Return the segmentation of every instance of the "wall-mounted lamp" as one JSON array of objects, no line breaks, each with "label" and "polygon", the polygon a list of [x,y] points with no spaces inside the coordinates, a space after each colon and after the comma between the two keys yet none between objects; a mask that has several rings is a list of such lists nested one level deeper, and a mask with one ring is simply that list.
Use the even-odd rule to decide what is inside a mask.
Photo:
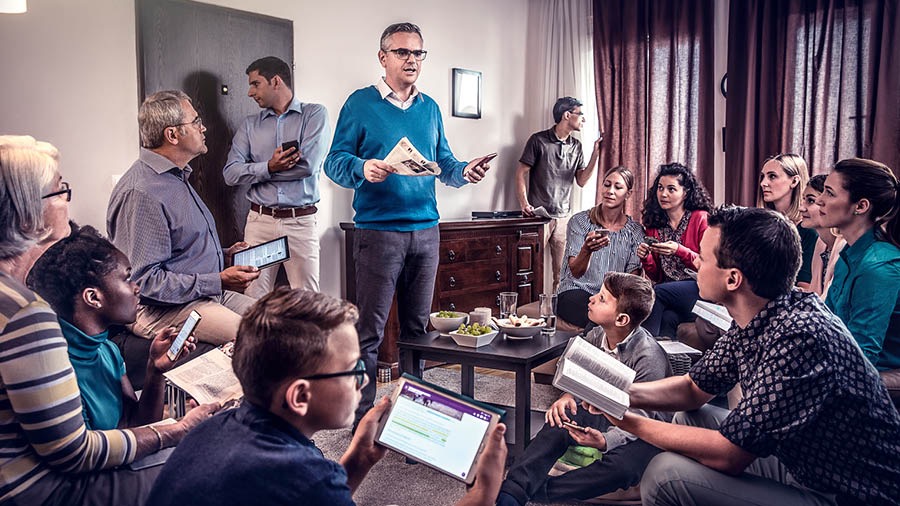
[{"label": "wall-mounted lamp", "polygon": [[27,11],[26,0],[0,0],[0,13],[24,13]]}]

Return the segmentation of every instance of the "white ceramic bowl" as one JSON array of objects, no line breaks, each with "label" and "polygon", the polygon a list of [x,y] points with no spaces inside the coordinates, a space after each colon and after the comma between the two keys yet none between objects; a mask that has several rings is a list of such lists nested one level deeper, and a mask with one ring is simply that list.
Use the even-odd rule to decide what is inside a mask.
[{"label": "white ceramic bowl", "polygon": [[437,312],[430,314],[430,321],[435,330],[445,334],[458,329],[461,324],[466,324],[469,318],[468,314],[454,311],[454,313],[459,316],[448,318],[441,318],[437,316]]},{"label": "white ceramic bowl", "polygon": [[497,319],[495,322],[500,331],[504,332],[507,337],[514,338],[530,338],[538,334],[544,326],[543,321],[541,324],[532,326],[513,326],[508,319]]},{"label": "white ceramic bowl", "polygon": [[498,331],[493,331],[486,334],[475,336],[465,334],[461,334],[456,331],[449,332],[449,334],[458,346],[473,347],[480,347],[491,343],[498,333]]}]

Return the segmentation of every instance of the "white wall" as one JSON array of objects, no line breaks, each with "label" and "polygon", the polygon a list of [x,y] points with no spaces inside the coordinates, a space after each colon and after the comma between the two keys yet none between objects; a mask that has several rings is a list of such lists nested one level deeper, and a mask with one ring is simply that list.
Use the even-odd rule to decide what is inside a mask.
[{"label": "white wall", "polygon": [[[303,101],[324,103],[331,114],[332,126],[345,99],[353,90],[371,84],[382,72],[376,58],[380,33],[390,23],[409,20],[421,26],[429,53],[418,85],[435,99],[443,110],[448,139],[458,159],[467,159],[494,151],[501,153],[488,180],[455,190],[438,184],[438,202],[442,218],[467,218],[472,210],[516,209],[513,182],[516,161],[527,135],[545,125],[528,125],[523,121],[527,22],[527,0],[457,0],[453,2],[397,0],[388,3],[351,0],[333,0],[327,3],[284,0],[217,0],[210,3],[293,20],[297,93]],[[138,105],[134,3],[128,0],[30,0],[26,15],[0,15],[0,62],[5,76],[0,82],[0,132],[29,134],[57,145],[62,155],[61,172],[74,188],[71,215],[76,221],[105,229],[105,212],[113,174],[121,174],[138,155],[137,109]],[[334,186],[323,174],[319,219],[322,242],[321,290],[332,295],[341,295],[343,250],[338,222],[352,220],[351,191]],[[453,66],[484,72],[482,120],[453,118],[450,114],[450,80]]]}]

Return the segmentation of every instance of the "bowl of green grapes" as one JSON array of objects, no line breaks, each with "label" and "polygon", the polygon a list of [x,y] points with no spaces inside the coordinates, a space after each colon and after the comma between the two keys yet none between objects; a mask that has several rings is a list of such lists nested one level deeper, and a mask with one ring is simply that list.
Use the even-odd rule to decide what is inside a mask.
[{"label": "bowl of green grapes", "polygon": [[445,335],[452,331],[456,330],[460,325],[468,323],[468,314],[454,311],[439,311],[430,314],[430,320],[431,324],[436,330]]},{"label": "bowl of green grapes", "polygon": [[491,327],[477,323],[469,325],[461,324],[458,329],[449,333],[451,337],[457,345],[468,347],[478,347],[490,344],[498,332]]}]

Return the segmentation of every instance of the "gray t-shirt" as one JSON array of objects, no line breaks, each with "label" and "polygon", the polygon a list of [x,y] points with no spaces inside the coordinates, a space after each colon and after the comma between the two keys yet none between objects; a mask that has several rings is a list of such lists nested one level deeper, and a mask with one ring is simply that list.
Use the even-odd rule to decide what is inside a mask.
[{"label": "gray t-shirt", "polygon": [[571,193],[575,172],[585,166],[581,142],[570,135],[564,142],[558,139],[552,126],[550,129],[533,134],[527,142],[519,161],[531,167],[529,175],[528,202],[534,207],[543,206],[552,217],[563,217],[569,215]]}]

